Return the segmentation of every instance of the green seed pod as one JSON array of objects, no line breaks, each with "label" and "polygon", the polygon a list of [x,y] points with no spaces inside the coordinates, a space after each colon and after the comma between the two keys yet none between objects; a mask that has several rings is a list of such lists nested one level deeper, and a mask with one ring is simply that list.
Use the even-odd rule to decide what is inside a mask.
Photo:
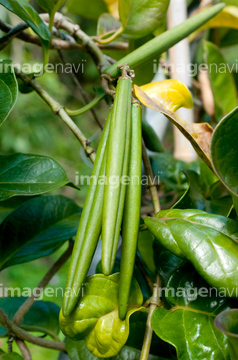
[{"label": "green seed pod", "polygon": [[101,176],[105,176],[106,160],[106,147],[109,133],[112,110],[110,110],[103,131],[98,148],[95,162],[93,168],[89,186],[75,241],[72,257],[68,272],[68,276],[66,286],[66,290],[64,296],[62,309],[64,316],[68,316],[73,310],[77,302],[81,286],[88,272],[97,243],[101,232],[102,220],[103,195],[104,193],[104,182],[100,183],[98,180]]},{"label": "green seed pod", "polygon": [[121,178],[123,174],[123,168],[126,155],[125,151],[126,145],[126,137],[128,113],[131,108],[131,99],[132,83],[130,78],[126,76],[123,76],[118,80],[113,108],[111,124],[108,141],[107,153],[106,176],[106,181],[104,194],[103,209],[102,238],[102,267],[104,275],[109,275],[112,268],[112,259],[116,250],[116,246],[118,241],[119,235],[116,235],[116,229],[120,225],[117,219],[121,210],[121,204],[123,204],[125,195],[123,191],[121,193]]},{"label": "green seed pod", "polygon": [[123,219],[122,234],[122,248],[120,268],[119,299],[119,316],[122,321],[126,316],[130,290],[134,267],[137,245],[140,217],[141,195],[142,148],[141,117],[141,107],[139,103],[132,103],[132,131],[131,144],[129,168],[129,175],[130,181],[127,187]]}]

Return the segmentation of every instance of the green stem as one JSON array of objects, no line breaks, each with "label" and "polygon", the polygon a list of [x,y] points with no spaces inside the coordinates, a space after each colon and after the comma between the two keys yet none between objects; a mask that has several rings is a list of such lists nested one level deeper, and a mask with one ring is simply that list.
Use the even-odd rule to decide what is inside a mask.
[{"label": "green stem", "polygon": [[66,113],[70,116],[72,117],[76,116],[81,115],[90,110],[100,102],[106,95],[105,93],[102,94],[96,97],[89,103],[83,107],[77,110],[72,110],[65,108]]},{"label": "green stem", "polygon": [[89,141],[66,112],[60,103],[59,103],[50,96],[35,79],[19,70],[19,69],[15,68],[16,75],[20,77],[26,85],[33,87],[40,97],[48,104],[52,111],[52,112],[56,114],[61,118],[74,134],[81,144],[85,152],[93,163],[95,159],[95,151],[90,145]]},{"label": "green stem", "polygon": [[119,75],[118,66],[119,65],[127,64],[133,69],[145,63],[161,54],[199,28],[205,23],[216,15],[224,8],[225,4],[218,4],[211,7],[186,20],[185,22],[169,30],[149,41],[114,64],[109,67],[104,68],[104,72],[109,74],[112,77],[116,77]]}]

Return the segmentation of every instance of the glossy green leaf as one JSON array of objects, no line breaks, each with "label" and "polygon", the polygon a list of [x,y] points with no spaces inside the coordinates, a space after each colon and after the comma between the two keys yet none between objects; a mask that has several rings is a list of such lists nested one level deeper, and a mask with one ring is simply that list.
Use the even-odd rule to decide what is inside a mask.
[{"label": "glossy green leaf", "polygon": [[124,28],[123,35],[130,39],[134,39],[139,38],[151,33],[163,23],[169,4],[169,0],[119,0],[119,11],[120,19]]},{"label": "glossy green leaf", "polygon": [[17,196],[1,202],[0,203],[0,223],[3,221],[6,216],[14,210],[25,202],[30,200],[30,197],[17,197]]},{"label": "glossy green leaf", "polygon": [[56,189],[66,185],[75,187],[72,183],[68,181],[67,176],[63,168],[53,159],[45,156],[25,154],[18,153],[13,155],[0,155],[0,201],[5,200],[13,196],[19,195],[29,196],[42,194]]},{"label": "glossy green leaf", "polygon": [[208,73],[209,79],[215,102],[215,107],[219,109],[218,112],[221,110],[224,116],[237,106],[237,94],[236,87],[233,75],[229,70],[224,57],[218,47],[214,44],[209,41],[204,42],[204,47],[205,59],[209,69]]},{"label": "glossy green leaf", "polygon": [[224,311],[217,316],[215,320],[215,324],[216,328],[222,332],[227,335],[228,339],[229,351],[231,360],[235,360],[237,359],[238,349],[238,309],[230,309]]},{"label": "glossy green leaf", "polygon": [[[50,335],[52,338],[57,339],[57,336],[60,330],[59,325],[58,319],[60,308],[59,310],[59,306],[51,302],[47,301],[37,300],[33,305],[29,311],[24,317],[21,326],[24,330],[29,331],[35,331]],[[11,321],[19,307],[23,304],[27,297],[26,296],[30,296],[28,287],[25,291],[25,296],[18,297],[13,296],[9,297],[0,298],[0,308],[6,313]],[[4,337],[8,335],[8,331],[0,325],[0,337]]]},{"label": "glossy green leaf", "polygon": [[218,215],[209,214],[205,212],[197,210],[181,210],[173,209],[161,211],[157,214],[155,218],[146,217],[145,223],[149,229],[161,244],[177,256],[187,259],[192,263],[198,272],[210,285],[215,287],[222,291],[225,291],[228,297],[235,297],[238,284],[237,270],[238,266],[238,222]]},{"label": "glossy green leaf", "polygon": [[0,351],[0,360],[23,360],[23,358],[17,353],[13,352],[9,353],[3,353],[2,355]]},{"label": "glossy green leaf", "polygon": [[67,5],[67,12],[71,13],[90,19],[94,20],[98,20],[99,16],[103,13],[107,13],[107,7],[104,1],[102,0],[90,0],[90,2],[88,2],[84,0],[70,0],[68,4]]},{"label": "glossy green leaf", "polygon": [[15,1],[17,0],[0,0],[0,4],[18,16],[29,25],[36,34],[40,37],[45,53],[46,54],[47,53],[50,39],[50,33],[47,27],[33,7],[31,6],[27,0]]},{"label": "glossy green leaf", "polygon": [[[90,353],[90,352],[87,348],[84,341],[83,340],[79,341],[74,341],[67,338],[66,343],[66,349],[71,360],[100,360],[101,358],[102,357],[97,357]],[[124,346],[117,355],[106,359],[110,360],[140,360],[141,351],[138,350],[127,346]],[[148,360],[165,360],[167,359],[160,357],[149,354]]]},{"label": "glossy green leaf", "polygon": [[[203,181],[204,177],[196,172],[192,170],[183,170],[187,178],[189,185],[188,189],[186,191],[176,204],[172,207],[179,209],[196,209],[205,211],[209,213],[227,216],[230,212],[232,205],[232,200],[231,196],[222,196],[220,189],[218,188],[222,186],[219,180],[210,185],[214,193],[218,192],[217,196],[210,197],[211,194],[202,186],[204,185]],[[207,169],[214,175],[209,168]]]},{"label": "glossy green leaf", "polygon": [[223,360],[228,359],[228,349],[226,336],[217,330],[214,325],[215,316],[221,311],[229,307],[228,301],[223,297],[217,296],[216,292],[205,283],[191,267],[187,266],[176,271],[170,278],[165,289],[168,293],[167,300],[172,310],[167,310],[161,307],[156,309],[153,314],[151,323],[153,329],[158,336],[165,341],[168,342],[176,348],[178,360],[199,360],[210,359]]},{"label": "glossy green leaf", "polygon": [[[60,325],[61,329],[66,336],[75,340],[80,340],[84,339],[87,347],[93,355],[101,357],[108,357],[117,355],[126,342],[129,334],[129,318],[132,313],[139,310],[143,311],[144,308],[140,308],[143,301],[143,297],[138,284],[134,279],[132,283],[130,296],[128,305],[129,309],[125,320],[120,320],[118,316],[118,300],[119,278],[120,274],[117,273],[107,277],[103,275],[99,274],[88,277],[85,282],[78,304],[73,312],[68,317],[64,317],[61,309],[60,316]],[[68,291],[66,287],[66,292]]]},{"label": "glossy green leaf", "polygon": [[237,144],[238,138],[238,107],[222,119],[215,129],[211,141],[210,151],[212,163],[214,169],[218,177],[231,193],[234,199],[236,207],[236,211],[238,212],[238,148]]},{"label": "glossy green leaf", "polygon": [[81,208],[76,205],[72,200],[60,195],[53,196],[44,196],[34,198],[26,202],[8,215],[3,221],[0,226],[0,270],[13,265],[18,264],[33,260],[44,256],[48,256],[59,248],[68,239],[76,235],[81,212]]},{"label": "glossy green leaf", "polygon": [[0,62],[0,100],[1,104],[0,113],[0,125],[2,124],[9,114],[14,106],[16,102],[18,94],[18,87],[15,75],[15,73],[12,66],[12,61],[10,60],[4,60]]}]

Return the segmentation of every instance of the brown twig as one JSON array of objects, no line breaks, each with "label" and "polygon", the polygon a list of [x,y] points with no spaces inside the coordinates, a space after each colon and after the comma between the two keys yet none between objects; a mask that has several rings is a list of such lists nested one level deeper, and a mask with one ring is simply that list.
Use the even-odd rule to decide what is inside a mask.
[{"label": "brown twig", "polygon": [[64,264],[68,259],[70,256],[72,252],[73,246],[73,241],[72,241],[67,249],[48,271],[36,288],[37,290],[38,291],[33,291],[30,297],[28,297],[26,301],[21,305],[15,314],[13,318],[13,321],[15,324],[20,326],[25,315],[30,309],[37,299],[41,294],[43,290],[47,285],[52,278]]},{"label": "brown twig", "polygon": [[[74,69],[75,68],[72,68],[72,72],[71,74],[74,80],[74,81],[78,88],[85,103],[86,104],[88,104],[90,101],[87,94],[80,83],[76,73]],[[94,118],[94,119],[100,128],[103,129],[103,127],[94,109],[92,107],[90,110]],[[66,60],[64,56],[64,55],[61,50],[58,50],[58,53],[63,63],[66,64]]]},{"label": "brown twig", "polygon": [[151,320],[154,310],[160,305],[159,290],[161,286],[161,281],[159,276],[157,273],[155,282],[153,286],[153,295],[150,299],[150,306],[148,315],[147,320],[145,333],[143,343],[140,359],[141,360],[147,360],[149,355],[151,343],[153,332],[153,330],[151,326]]},{"label": "brown twig", "polygon": [[145,145],[143,139],[142,142],[142,155],[145,171],[146,174],[148,179],[148,185],[155,213],[159,212],[161,209],[158,194],[156,185],[152,183],[153,176],[153,172],[151,166],[150,161],[147,154]]},{"label": "brown twig", "polygon": [[0,309],[0,321],[1,325],[5,328],[12,334],[14,334],[20,339],[42,347],[53,349],[65,352],[65,346],[64,342],[47,340],[39,337],[37,337],[29,333],[18,326],[12,321],[11,321],[2,309]]},{"label": "brown twig", "polygon": [[29,349],[25,343],[25,342],[20,339],[16,338],[15,340],[17,345],[20,350],[24,360],[32,360],[31,354],[29,350]]}]

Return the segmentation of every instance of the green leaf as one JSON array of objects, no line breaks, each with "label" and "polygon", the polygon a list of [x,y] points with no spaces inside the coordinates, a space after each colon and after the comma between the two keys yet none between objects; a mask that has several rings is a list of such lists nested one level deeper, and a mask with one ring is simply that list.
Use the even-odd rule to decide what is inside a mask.
[{"label": "green leaf", "polygon": [[134,279],[132,283],[130,296],[128,305],[129,309],[125,320],[120,320],[118,316],[118,301],[119,279],[120,274],[117,273],[107,277],[99,274],[88,277],[85,282],[78,304],[73,312],[68,317],[64,317],[61,309],[60,316],[60,325],[61,329],[66,336],[75,340],[80,340],[84,339],[87,347],[93,355],[101,357],[108,357],[117,355],[127,340],[129,333],[129,316],[136,311],[142,311],[145,309],[140,307],[143,301],[143,297],[138,284]]},{"label": "green leaf", "polygon": [[154,242],[154,260],[156,268],[157,271],[161,278],[163,284],[166,284],[169,278],[172,274],[186,263],[186,260],[179,257],[175,255],[163,246],[156,239]]},{"label": "green leaf", "polygon": [[128,38],[133,39],[139,38],[147,35],[151,33],[158,27],[163,23],[169,4],[169,0],[129,0],[119,0],[119,11],[120,19],[124,28],[123,35]]},{"label": "green leaf", "polygon": [[102,0],[90,0],[90,4],[84,0],[70,0],[67,6],[67,12],[84,17],[90,19],[94,20],[98,20],[99,16],[103,13],[107,13],[107,7],[104,1]]},{"label": "green leaf", "polygon": [[155,273],[155,265],[153,259],[153,247],[154,237],[148,229],[147,230],[141,231],[139,231],[138,240],[138,251],[149,270],[153,273]]},{"label": "green leaf", "polygon": [[25,202],[30,200],[30,197],[13,197],[0,203],[0,223],[3,221],[6,216],[14,210]]},{"label": "green leaf", "polygon": [[[211,187],[213,191],[218,193],[216,198],[209,198],[210,193],[206,193],[207,189],[203,187],[204,183],[203,182],[204,176],[199,174],[192,170],[183,170],[187,178],[189,185],[187,190],[179,200],[173,207],[179,209],[196,209],[205,211],[209,213],[227,216],[230,212],[232,205],[232,198],[229,196],[220,196],[219,186],[222,185],[219,181],[214,182]],[[209,172],[210,172],[214,175],[208,167]]]},{"label": "green leaf", "polygon": [[[8,215],[3,221],[0,226],[0,269],[33,260],[44,256],[48,256],[59,248],[68,239],[76,235],[81,212],[81,208],[76,205],[72,200],[59,195],[53,196],[46,196],[34,198],[26,202]],[[6,237],[8,240],[6,243]]]},{"label": "green leaf", "polygon": [[229,309],[231,310],[226,310],[221,313],[217,316],[215,320],[215,324],[216,328],[222,332],[227,335],[228,339],[229,351],[231,360],[235,360],[237,359],[238,349],[238,310],[236,309]]},{"label": "green leaf", "polygon": [[25,154],[18,153],[13,155],[0,155],[0,201],[5,200],[13,196],[19,195],[29,196],[42,194],[56,189],[66,185],[75,187],[72,183],[68,181],[67,176],[63,168],[53,159],[45,156]]},{"label": "green leaf", "polygon": [[218,177],[231,193],[235,200],[236,210],[238,214],[238,168],[237,164],[238,160],[238,149],[237,145],[238,137],[238,106],[230,113],[219,122],[215,129],[211,140],[210,151],[212,163],[214,169]]},{"label": "green leaf", "polygon": [[211,87],[214,97],[215,105],[219,110],[216,112],[220,113],[221,110],[224,116],[225,115],[234,109],[237,105],[237,94],[236,87],[233,75],[229,70],[224,57],[218,47],[214,44],[205,40],[204,45],[205,58],[209,69],[208,73]]},{"label": "green leaf", "polygon": [[172,306],[171,310],[167,310],[161,307],[156,309],[153,314],[151,325],[156,334],[163,340],[171,344],[176,348],[178,360],[199,360],[210,359],[223,360],[228,359],[228,349],[226,336],[218,331],[214,325],[215,316],[221,311],[229,307],[228,301],[223,297],[217,296],[216,292],[205,283],[191,267],[185,266],[174,273],[170,278],[165,289],[168,295],[167,302]]},{"label": "green leaf", "polygon": [[[67,338],[66,341],[66,349],[71,360],[100,360],[101,358],[97,357],[90,353],[86,346],[84,341],[83,340],[79,341],[74,341]],[[106,359],[110,360],[140,360],[141,351],[138,350],[127,346],[124,346],[117,355]],[[164,358],[152,355],[149,355],[148,360],[167,360]]]},{"label": "green leaf", "polygon": [[7,353],[1,354],[0,352],[0,360],[24,360],[18,353],[12,352],[11,353]]},{"label": "green leaf", "polygon": [[238,285],[237,271],[238,265],[238,224],[235,220],[228,219],[222,216],[209,214],[205,212],[197,210],[178,210],[174,209],[161,211],[157,214],[155,218],[146,218],[144,222],[160,243],[177,256],[188,259],[194,266],[200,275],[212,286],[216,287],[222,291],[226,291],[227,297],[232,297],[236,296],[236,289]]},{"label": "green leaf", "polygon": [[12,61],[10,60],[2,60],[4,61],[0,61],[0,100],[1,104],[0,115],[0,125],[2,124],[9,114],[14,106],[16,102],[18,94],[18,87],[15,75],[15,73],[12,66]]},{"label": "green leaf", "polygon": [[[59,309],[58,305],[48,301],[44,301],[38,300],[33,305],[29,311],[24,317],[21,326],[24,330],[29,331],[35,331],[40,332],[44,334],[50,335],[52,338],[57,339],[57,335],[59,332],[59,322],[58,324]],[[23,296],[19,297],[12,297],[8,297],[0,298],[0,308],[6,313],[10,320],[12,320],[16,312],[20,306],[24,303],[27,298]],[[0,337],[4,337],[8,335],[8,331],[0,325]],[[28,292],[27,296],[31,295]]]},{"label": "green leaf", "polygon": [[45,59],[48,54],[48,50],[50,38],[50,32],[47,27],[33,7],[29,4],[27,0],[15,1],[17,0],[0,0],[0,4],[18,16],[29,25],[36,34],[40,37],[45,54]]}]

